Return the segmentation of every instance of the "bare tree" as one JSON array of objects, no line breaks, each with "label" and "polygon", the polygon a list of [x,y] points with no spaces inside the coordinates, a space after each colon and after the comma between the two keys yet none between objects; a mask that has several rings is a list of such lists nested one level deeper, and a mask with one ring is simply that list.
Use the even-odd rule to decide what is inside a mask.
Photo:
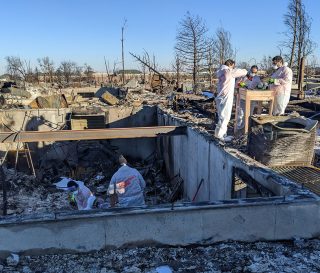
[{"label": "bare tree", "polygon": [[248,62],[242,61],[240,62],[238,62],[237,65],[239,68],[245,69],[249,70],[250,68],[250,64]]},{"label": "bare tree", "polygon": [[176,84],[177,88],[180,88],[181,72],[183,68],[183,64],[179,55],[177,53],[175,56],[174,64],[173,62],[172,67],[175,71],[176,75]]},{"label": "bare tree", "polygon": [[74,69],[74,73],[76,78],[77,78],[80,85],[81,87],[82,75],[83,71],[83,67],[82,66],[78,66],[76,65]]},{"label": "bare tree", "polygon": [[63,80],[64,77],[63,72],[61,68],[61,65],[60,68],[59,66],[55,72],[55,76],[56,80],[59,84],[62,84]]},{"label": "bare tree", "polygon": [[290,0],[288,6],[288,10],[284,17],[284,23],[287,29],[285,33],[284,31],[285,40],[281,42],[281,45],[288,49],[288,53],[284,55],[289,59],[289,67],[296,67],[297,75],[299,74],[300,62],[301,58],[309,56],[315,50],[316,44],[312,41],[310,36],[311,30],[311,26],[312,20],[306,12],[302,0]]},{"label": "bare tree", "polygon": [[271,71],[272,57],[270,56],[266,57],[268,56],[264,56],[260,63],[257,65],[259,65],[259,69],[266,71]]},{"label": "bare tree", "polygon": [[207,67],[209,76],[210,84],[210,91],[213,87],[214,71],[213,53],[213,47],[211,44],[208,49],[207,56]]},{"label": "bare tree", "polygon": [[38,83],[39,85],[40,81],[40,72],[38,68],[39,67],[35,67],[34,72],[34,81]]},{"label": "bare tree", "polygon": [[[143,82],[145,85],[146,81],[146,67],[145,63],[141,63],[141,67],[143,78]],[[145,53],[142,57],[142,60],[145,62],[147,62],[145,55]]]},{"label": "bare tree", "polygon": [[60,66],[59,69],[61,72],[65,81],[68,83],[69,83],[72,77],[75,73],[76,63],[71,61],[63,61]]},{"label": "bare tree", "polygon": [[288,8],[288,12],[284,15],[284,23],[287,27],[287,31],[284,33],[287,37],[287,41],[283,42],[283,46],[284,45],[289,49],[290,53],[289,58],[290,58],[289,65],[291,67],[293,66],[295,50],[296,49],[298,24],[298,17],[299,11],[301,8],[301,0],[289,0]]},{"label": "bare tree", "polygon": [[42,57],[44,58],[39,58],[38,61],[40,68],[44,76],[44,82],[46,82],[48,76],[50,83],[52,83],[53,79],[54,69],[54,65],[53,61],[50,60],[49,57]]},{"label": "bare tree", "polygon": [[297,42],[297,56],[298,70],[300,70],[300,62],[302,57],[306,57],[310,55],[314,50],[316,46],[316,44],[312,41],[310,37],[311,27],[311,19],[307,13],[305,11],[305,7],[301,3],[301,7],[298,14],[299,16],[298,24],[299,30]]},{"label": "bare tree", "polygon": [[213,60],[215,65],[220,65],[224,63],[227,59],[233,59],[234,57],[234,52],[232,48],[231,41],[231,36],[230,32],[226,31],[224,28],[220,27],[221,28],[218,28],[216,32],[216,36],[213,40],[213,52],[214,56]]},{"label": "bare tree", "polygon": [[307,63],[305,68],[306,70],[306,76],[309,78],[313,77],[316,73],[316,69],[318,65],[318,61],[316,56],[314,55],[310,56],[307,60]]},{"label": "bare tree", "polygon": [[[143,75],[143,79],[145,83],[146,81],[146,73],[148,67],[148,82],[151,83],[151,81],[153,73],[152,68],[156,67],[155,66],[151,61],[151,59],[149,53],[144,49],[143,55],[142,55],[141,59],[142,59],[144,63],[141,62],[141,67]],[[155,56],[154,58],[154,63],[155,61]]]},{"label": "bare tree", "polygon": [[21,79],[24,84],[24,88],[27,81],[32,81],[33,73],[32,68],[30,64],[30,61],[24,60],[23,61],[20,57],[10,56],[6,56],[5,59],[7,63],[7,71],[14,80],[17,80]]},{"label": "bare tree", "polygon": [[[94,71],[92,67],[89,65],[85,63],[84,66],[84,74],[86,78],[87,81],[91,81],[93,78]],[[107,72],[109,76],[109,69],[107,66]]]},{"label": "bare tree", "polygon": [[193,85],[196,86],[198,79],[199,72],[204,63],[208,51],[209,43],[207,37],[208,30],[206,24],[202,18],[198,16],[193,16],[188,12],[184,18],[179,24],[180,26],[177,32],[175,49],[177,54],[180,56],[182,62],[186,64],[186,69],[192,72],[193,81]]}]

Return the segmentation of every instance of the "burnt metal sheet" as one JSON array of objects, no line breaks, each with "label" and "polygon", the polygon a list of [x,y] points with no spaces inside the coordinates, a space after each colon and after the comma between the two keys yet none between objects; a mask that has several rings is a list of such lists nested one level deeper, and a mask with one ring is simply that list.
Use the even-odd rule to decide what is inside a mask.
[{"label": "burnt metal sheet", "polygon": [[276,172],[295,182],[304,186],[304,187],[317,194],[320,195],[320,169],[313,166],[282,166],[280,167],[273,167],[272,169]]},{"label": "burnt metal sheet", "polygon": [[157,126],[155,127],[142,127],[122,128],[100,129],[74,130],[67,130],[45,131],[33,131],[11,132],[0,132],[0,142],[3,143],[24,142],[57,141],[82,140],[105,139],[147,138],[151,138],[161,136],[165,136],[182,135],[186,134],[186,126]]}]

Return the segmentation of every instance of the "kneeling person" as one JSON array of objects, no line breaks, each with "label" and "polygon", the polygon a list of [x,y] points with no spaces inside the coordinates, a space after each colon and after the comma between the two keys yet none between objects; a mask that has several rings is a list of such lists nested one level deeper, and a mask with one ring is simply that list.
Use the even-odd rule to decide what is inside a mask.
[{"label": "kneeling person", "polygon": [[76,181],[72,180],[68,182],[67,186],[69,191],[72,191],[72,195],[77,205],[78,210],[89,210],[93,208],[94,203],[96,200],[96,198],[92,193],[89,188],[82,184],[78,184]]},{"label": "kneeling person", "polygon": [[128,166],[126,159],[122,156],[119,157],[119,162],[121,166],[116,173],[112,176],[109,187],[109,191],[117,193],[119,205],[123,207],[132,206],[140,206],[145,204],[144,196],[143,191],[146,185],[146,184],[141,174],[135,169]]}]

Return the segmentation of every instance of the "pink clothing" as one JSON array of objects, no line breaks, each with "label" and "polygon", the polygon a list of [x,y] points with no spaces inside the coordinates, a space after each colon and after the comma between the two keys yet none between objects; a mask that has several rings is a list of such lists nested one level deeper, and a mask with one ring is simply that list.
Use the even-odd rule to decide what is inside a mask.
[{"label": "pink clothing", "polygon": [[273,115],[279,115],[284,114],[286,108],[288,103],[289,103],[292,85],[292,78],[293,76],[292,71],[289,67],[285,66],[283,66],[279,68],[272,74],[271,78],[274,78],[275,80],[274,84],[270,85],[268,89],[275,91],[275,103],[273,113]]},{"label": "pink clothing", "polygon": [[215,137],[221,139],[222,139],[226,136],[228,123],[229,123],[231,116],[233,102],[235,83],[235,78],[244,76],[247,74],[247,70],[243,69],[233,69],[223,64],[217,72],[218,82],[218,95],[215,99],[216,104],[218,112],[219,119],[215,129]]},{"label": "pink clothing", "polygon": [[246,75],[248,70],[244,69],[233,69],[223,64],[217,72],[218,82],[217,90],[218,92],[218,97],[225,96],[229,93],[233,93],[234,92],[235,84],[235,78],[242,77]]}]

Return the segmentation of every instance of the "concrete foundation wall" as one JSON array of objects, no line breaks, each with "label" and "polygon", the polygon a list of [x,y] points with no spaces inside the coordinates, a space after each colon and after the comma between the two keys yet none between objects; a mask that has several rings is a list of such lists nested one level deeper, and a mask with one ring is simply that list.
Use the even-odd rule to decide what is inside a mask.
[{"label": "concrete foundation wall", "polygon": [[274,200],[270,202],[257,202],[253,204],[210,205],[183,207],[155,209],[126,210],[98,212],[48,214],[40,219],[13,220],[7,219],[0,222],[0,254],[4,256],[11,252],[21,252],[25,254],[52,253],[64,251],[77,251],[82,252],[107,248],[113,248],[144,245],[168,245],[173,246],[195,244],[207,244],[227,240],[251,241],[264,240],[286,240],[295,237],[312,238],[320,235],[320,218],[319,201],[313,200],[286,201]]},{"label": "concrete foundation wall", "polygon": [[[234,149],[223,147],[216,142],[212,136],[205,132],[200,132],[197,128],[193,128],[189,125],[186,136],[164,137],[158,140],[158,146],[159,154],[163,155],[165,162],[166,170],[168,177],[173,177],[178,174],[184,179],[184,198],[192,202],[202,178],[203,182],[194,201],[206,201],[225,200],[231,198],[233,175],[233,168],[239,168],[243,170],[259,183],[268,189],[276,195],[287,195],[292,193],[292,189],[296,187],[289,182],[285,182],[277,175],[263,165]],[[158,113],[158,125],[173,125],[177,126],[186,125],[184,122],[172,116],[165,114],[159,108]]]},{"label": "concrete foundation wall", "polygon": [[[0,110],[0,131],[11,131],[15,132],[20,131],[47,131],[59,129],[63,127],[66,122],[67,114],[72,111],[68,108],[63,108],[59,109],[20,109]],[[39,142],[37,143],[30,143],[29,146],[36,158],[36,153],[45,146],[52,143],[45,142]],[[11,144],[0,144],[0,155],[3,156],[6,150],[17,150],[17,143]]]},{"label": "concrete foundation wall", "polygon": [[2,131],[9,131],[8,127],[9,128],[14,131],[18,131],[22,130],[29,131],[46,131],[51,130],[54,128],[60,128],[60,126],[64,125],[66,120],[66,115],[72,111],[68,108],[62,108],[60,109],[19,109],[1,110],[0,113],[1,126],[0,129]]},{"label": "concrete foundation wall", "polygon": [[[110,107],[108,112],[106,115],[107,127],[110,128],[141,127],[157,126],[157,108],[155,107],[146,106],[137,109],[133,107]],[[156,138],[142,138],[140,139],[128,139],[110,140],[110,143],[115,146],[119,147],[120,152],[126,156],[138,159],[144,159],[146,158],[156,151]]]}]

